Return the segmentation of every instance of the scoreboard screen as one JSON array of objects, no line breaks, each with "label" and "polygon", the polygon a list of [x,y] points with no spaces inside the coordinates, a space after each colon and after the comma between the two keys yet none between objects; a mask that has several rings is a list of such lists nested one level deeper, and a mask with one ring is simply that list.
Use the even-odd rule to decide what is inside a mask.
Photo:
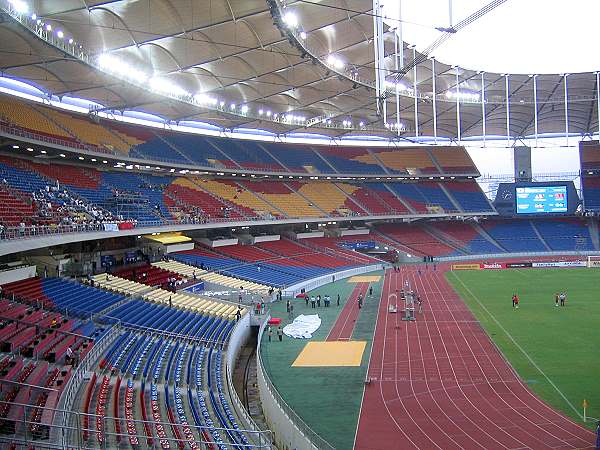
[{"label": "scoreboard screen", "polygon": [[516,210],[517,214],[559,213],[564,213],[568,211],[567,194],[567,186],[534,186],[516,187]]}]

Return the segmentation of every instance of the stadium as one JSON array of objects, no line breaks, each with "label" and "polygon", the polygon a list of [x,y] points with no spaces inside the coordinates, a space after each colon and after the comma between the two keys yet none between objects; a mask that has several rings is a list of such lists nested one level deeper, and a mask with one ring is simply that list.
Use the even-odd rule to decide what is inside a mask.
[{"label": "stadium", "polygon": [[593,51],[593,35],[600,7],[595,1],[427,0],[0,0],[0,447],[8,449],[462,449],[600,449],[600,306],[597,293],[600,265],[600,63]]}]

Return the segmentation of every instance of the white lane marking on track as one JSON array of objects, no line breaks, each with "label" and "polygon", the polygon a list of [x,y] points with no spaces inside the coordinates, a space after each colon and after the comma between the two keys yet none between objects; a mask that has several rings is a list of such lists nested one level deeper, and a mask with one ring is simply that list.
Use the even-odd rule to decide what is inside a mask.
[{"label": "white lane marking on track", "polygon": [[[513,386],[519,386],[524,391],[526,396],[541,405],[543,409],[551,413],[555,417],[559,417],[562,421],[566,421],[587,434],[595,436],[592,432],[580,425],[572,421],[544,402],[529,389],[528,389],[494,342],[485,333],[485,339],[494,346],[497,355],[503,359],[505,363],[511,370],[515,378],[519,382],[506,385],[514,396],[527,408],[534,409],[532,405],[526,403],[520,393],[510,388]],[[556,439],[561,441],[568,445],[588,448],[589,445],[588,438],[584,438],[579,434],[577,434],[561,425],[555,425],[555,428],[559,428],[574,438],[564,438],[549,432],[541,427],[542,423],[534,422],[517,411],[523,407],[512,408],[516,412],[523,417],[526,421],[531,423],[544,432],[548,433]],[[446,294],[443,298],[445,303],[448,296],[457,299],[464,304],[464,300],[459,297],[454,289],[448,284],[449,289],[446,290]],[[490,362],[492,361],[489,352],[484,353]],[[571,443],[575,439],[584,442],[576,444]],[[480,342],[478,337],[475,337],[476,342]],[[433,283],[437,285],[436,278]],[[470,349],[472,344],[467,344]]]},{"label": "white lane marking on track", "polygon": [[583,419],[582,415],[579,411],[550,378],[546,374],[524,349],[521,347],[513,337],[502,325],[480,300],[456,274],[455,272],[451,272],[453,276],[457,279],[469,294],[486,312],[498,326],[506,335],[509,339],[522,353],[532,365],[548,382],[559,394],[576,414],[579,418]]},{"label": "white lane marking on track", "polygon": [[[473,383],[474,379],[470,379],[471,383],[465,385],[461,379],[456,373],[448,348],[444,339],[442,339],[441,343],[447,358],[450,364],[450,368],[452,372],[452,377],[458,386],[453,386],[451,389],[458,389],[461,393],[466,401],[484,418],[491,423],[491,421],[480,408],[475,405],[464,390],[464,387],[471,385],[475,387],[477,383]],[[457,405],[455,401],[449,394],[450,390],[442,381],[442,389],[450,401],[460,413],[464,416],[478,429],[503,448],[509,448],[499,441],[481,426],[469,417],[469,414]],[[429,322],[433,322],[440,338],[444,335],[443,334],[436,319],[436,316],[430,309],[429,312],[432,316],[433,320],[424,322],[431,342],[432,349],[435,349],[431,340],[432,335],[429,326]],[[416,287],[420,283],[425,290],[425,284],[422,276],[416,277],[413,272],[414,283]],[[429,295],[425,295],[425,300],[428,304],[433,303]],[[436,358],[436,365],[441,379],[443,378]],[[479,444],[479,442],[469,434],[467,434],[468,437]],[[453,312],[448,309],[445,301],[447,311],[454,317]],[[432,287],[429,281],[429,274],[427,274],[428,286]],[[521,441],[515,438],[516,441],[523,445]],[[444,298],[440,289],[440,297]],[[418,286],[416,291],[419,292]]]}]

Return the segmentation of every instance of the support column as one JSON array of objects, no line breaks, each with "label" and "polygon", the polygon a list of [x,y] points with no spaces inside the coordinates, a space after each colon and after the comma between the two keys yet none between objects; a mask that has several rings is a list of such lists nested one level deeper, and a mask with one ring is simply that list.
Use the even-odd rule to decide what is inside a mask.
[{"label": "support column", "polygon": [[534,74],[532,77],[533,77],[533,84],[534,106],[534,131],[535,143],[536,149],[538,146],[538,116],[537,93],[537,75]]},{"label": "support column", "polygon": [[568,75],[570,74],[565,73],[564,76],[564,102],[565,124],[565,132],[566,144],[568,147],[569,143],[569,128],[568,105]]},{"label": "support column", "polygon": [[459,67],[455,65],[456,94],[456,109],[457,131],[457,138],[459,145],[461,142],[461,127],[460,104],[460,96],[459,73]]},{"label": "support column", "polygon": [[509,81],[509,74],[505,74],[505,79],[506,101],[506,120],[507,140],[507,144],[509,148],[511,146],[510,137],[510,104]]},{"label": "support column", "polygon": [[414,113],[415,133],[415,137],[419,136],[418,110],[417,86],[417,75],[416,52],[416,48],[417,47],[413,46],[413,61],[415,61],[413,69],[413,84],[414,106]]},{"label": "support column", "polygon": [[485,84],[484,73],[482,70],[481,75],[481,91],[480,96],[481,100],[482,122],[483,145],[484,149],[486,146],[486,116],[485,93]]},{"label": "support column", "polygon": [[373,0],[373,20],[374,32],[373,37],[374,41],[375,71],[376,89],[377,111],[378,114],[383,115],[383,119],[384,125],[387,121],[386,79],[385,62],[384,47],[384,36],[383,29],[382,4],[380,0]]},{"label": "support column", "polygon": [[[436,101],[437,103],[436,79],[435,58],[431,58],[432,66],[432,87],[433,91],[432,95],[433,119],[433,123],[434,143],[437,144],[437,106]],[[600,102],[599,104],[599,113],[600,111]]]}]

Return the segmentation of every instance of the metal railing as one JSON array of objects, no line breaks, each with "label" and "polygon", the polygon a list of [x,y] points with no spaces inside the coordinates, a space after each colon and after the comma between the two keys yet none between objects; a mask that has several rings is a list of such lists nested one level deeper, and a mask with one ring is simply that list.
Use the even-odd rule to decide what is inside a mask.
[{"label": "metal railing", "polygon": [[[133,419],[84,413],[63,409],[0,401],[0,405],[9,405],[10,417],[4,419],[0,425],[0,448],[8,448],[12,444],[26,448],[69,449],[87,449],[91,448],[110,449],[119,447],[126,443],[136,448],[176,448],[180,445],[196,448],[207,446],[212,448],[243,449],[272,449],[269,433],[253,430],[187,425],[175,422]],[[180,438],[167,435],[159,438],[153,431],[152,436],[146,434],[145,429],[154,430],[160,425],[165,429],[190,427],[193,438],[183,434]],[[226,436],[230,433],[242,433],[247,436],[249,443],[219,443],[212,439],[211,431],[217,431],[221,436]],[[66,424],[55,424],[51,419],[56,416],[68,418]],[[120,423],[121,432],[115,431],[115,423]]]},{"label": "metal railing", "polygon": [[[119,335],[119,325],[114,325],[98,340],[77,366],[74,372],[68,380],[60,397],[57,407],[59,410],[72,411],[73,405],[81,385],[85,378],[87,373],[91,370],[104,352],[115,340]],[[56,425],[64,427],[68,424],[68,417],[63,414],[54,414],[54,426],[51,431],[56,430]],[[65,445],[66,434],[62,433],[63,444]],[[59,436],[53,436],[56,441]]]},{"label": "metal railing", "polygon": [[[270,379],[266,371],[263,366],[263,358],[261,350],[261,345],[262,339],[269,317],[267,316],[259,331],[257,349],[257,367],[259,382],[261,377],[264,381],[268,392],[276,403],[279,408],[289,419],[292,425],[297,428],[316,449],[323,450],[334,450],[334,447],[311,428],[285,401]],[[277,430],[272,431],[277,432]]]},{"label": "metal railing", "polygon": [[[366,220],[378,218],[387,219],[437,217],[446,217],[450,215],[470,216],[497,215],[497,213],[491,211],[474,213],[468,213],[451,210],[445,210],[438,212],[431,211],[414,214],[395,211],[388,214],[356,214],[340,216],[304,217],[280,217],[204,218],[193,217],[188,219],[178,220],[136,221],[125,220],[118,222],[63,225],[58,224],[44,225],[37,225],[15,226],[0,228],[0,242],[69,234],[98,232],[117,233],[122,231],[135,230],[142,234],[147,229],[153,229],[161,227],[179,227],[193,225],[204,226],[214,224],[231,225],[232,223],[249,224],[260,222],[278,224],[305,222]],[[118,229],[118,223],[130,223],[132,228],[124,229]],[[116,226],[111,229],[111,224]]]}]

